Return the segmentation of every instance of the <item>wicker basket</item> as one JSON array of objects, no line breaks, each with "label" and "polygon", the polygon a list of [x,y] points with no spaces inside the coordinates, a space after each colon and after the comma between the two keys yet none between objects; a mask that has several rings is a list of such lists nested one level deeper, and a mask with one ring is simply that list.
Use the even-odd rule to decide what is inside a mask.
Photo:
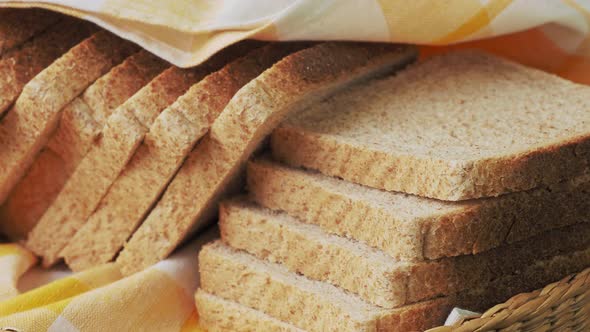
[{"label": "wicker basket", "polygon": [[590,268],[581,272],[565,278],[558,282],[549,285],[540,290],[529,293],[523,293],[515,296],[506,302],[495,306],[479,317],[460,322],[453,326],[445,326],[432,329],[427,332],[446,332],[451,331],[455,332],[480,331],[561,331],[590,331]]}]

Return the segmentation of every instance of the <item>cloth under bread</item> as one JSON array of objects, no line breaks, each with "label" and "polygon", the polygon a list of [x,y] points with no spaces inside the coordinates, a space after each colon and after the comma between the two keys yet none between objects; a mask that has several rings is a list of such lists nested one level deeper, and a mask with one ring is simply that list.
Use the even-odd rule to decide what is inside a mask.
[{"label": "cloth under bread", "polygon": [[[15,331],[180,331],[198,331],[194,297],[198,282],[198,273],[196,254],[202,245],[217,236],[217,229],[211,228],[202,235],[189,243],[171,257],[141,272],[125,278],[114,263],[106,264],[74,275],[62,266],[47,270],[36,267],[29,271],[17,282],[20,276],[36,262],[35,256],[17,244],[0,244],[0,299],[0,331],[5,327],[11,327]],[[15,296],[19,291],[24,292],[19,296]],[[40,287],[36,286],[47,283]]]},{"label": "cloth under bread", "polygon": [[[370,39],[381,37],[386,40],[443,44],[453,41],[493,36],[506,33],[518,32],[510,35],[456,47],[479,47],[508,56],[520,62],[550,71],[580,82],[590,83],[590,63],[588,59],[587,36],[579,31],[587,30],[590,18],[588,11],[574,1],[535,3],[535,8],[531,9],[532,2],[520,1],[460,1],[447,10],[416,5],[413,11],[401,11],[397,8],[410,2],[394,1],[374,1],[361,2],[368,7],[358,9],[358,1],[324,1],[321,8],[314,0],[300,1],[277,1],[275,6],[261,7],[259,1],[240,6],[239,2],[232,2],[234,7],[221,8],[212,2],[198,1],[179,0],[174,2],[179,6],[169,6],[169,2],[122,1],[118,2],[101,0],[88,2],[60,1],[45,1],[44,6],[69,13],[79,17],[87,17],[100,24],[132,39],[155,53],[180,65],[194,64],[231,42],[252,35],[269,39],[287,39],[308,36],[312,38],[340,38]],[[95,305],[72,307],[56,296],[43,306],[33,300],[29,306],[20,307],[20,312],[8,315],[0,309],[0,327],[10,325],[5,320],[10,317],[26,324],[37,318],[45,327],[55,323],[53,330],[77,331],[82,329],[55,313],[68,308],[86,316],[95,329],[124,330],[122,326],[105,325],[119,323],[108,319],[111,311],[94,310]],[[0,271],[15,281],[22,272],[21,267],[34,264],[34,257],[13,244],[0,247],[0,259],[10,252],[10,260],[0,260]],[[86,294],[102,280],[113,281],[113,285],[133,286],[130,292],[139,291],[134,283],[139,279],[121,279],[108,267],[77,275],[71,282],[77,284],[77,280],[91,280],[95,286],[76,290],[76,294]],[[210,28],[194,32],[183,30],[183,23],[201,20],[211,26],[221,27],[205,39],[202,33],[211,33]],[[180,323],[186,331],[196,331],[196,316],[189,316]],[[118,301],[119,297],[107,297],[98,290],[87,297],[99,298],[107,304]],[[147,288],[157,282],[156,273],[142,272],[148,282],[141,284]],[[28,6],[35,1],[3,1],[0,4]],[[440,40],[427,35],[431,33],[445,33],[454,39]],[[15,282],[0,282],[0,294],[6,288],[16,289]],[[130,316],[135,312],[134,308],[143,301],[137,300],[124,309]],[[158,29],[151,22],[172,28],[156,35]],[[185,261],[196,264],[196,248]],[[180,276],[186,273],[185,280],[192,276],[186,269],[174,274]],[[61,288],[52,288],[56,284],[51,284],[53,294],[63,294]],[[243,27],[245,20],[252,24],[243,29],[230,29],[237,26]],[[423,54],[438,52],[438,48],[426,49]],[[182,304],[183,308],[193,309],[193,302]],[[401,29],[423,23],[420,29]],[[375,34],[370,26],[377,26],[381,34]],[[164,291],[139,297],[160,296]],[[567,31],[558,25],[565,25],[573,30]],[[244,13],[256,13],[257,17],[253,17]],[[66,5],[80,6],[76,10]],[[548,27],[549,22],[559,23]],[[307,14],[314,11],[314,18]],[[155,12],[159,15],[146,15]]]}]

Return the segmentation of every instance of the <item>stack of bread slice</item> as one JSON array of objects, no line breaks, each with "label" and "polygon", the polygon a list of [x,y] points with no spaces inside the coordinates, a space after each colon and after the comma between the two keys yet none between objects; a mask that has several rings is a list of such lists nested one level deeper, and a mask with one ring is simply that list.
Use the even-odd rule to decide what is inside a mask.
[{"label": "stack of bread slice", "polygon": [[201,323],[209,331],[415,331],[441,325],[454,305],[480,311],[517,293],[534,289],[590,266],[590,173],[590,88],[486,54],[474,52],[458,52],[433,57],[390,76],[355,86],[314,103],[285,121],[270,135],[271,156],[263,155],[247,163],[247,195],[222,202],[218,218],[222,239],[204,247],[199,256],[201,287],[195,295]]}]

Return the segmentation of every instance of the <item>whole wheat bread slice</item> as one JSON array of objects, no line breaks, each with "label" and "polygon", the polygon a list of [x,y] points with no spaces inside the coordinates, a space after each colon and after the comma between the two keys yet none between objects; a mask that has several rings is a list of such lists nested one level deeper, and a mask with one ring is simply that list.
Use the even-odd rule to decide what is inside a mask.
[{"label": "whole wheat bread slice", "polygon": [[552,229],[589,221],[586,211],[590,210],[590,179],[585,175],[550,186],[517,193],[506,194],[499,197],[458,202],[439,201],[406,194],[388,192],[351,183],[314,172],[292,168],[262,158],[249,163],[247,179],[250,196],[259,204],[274,210],[282,210],[304,222],[318,225],[326,232],[355,239],[383,251],[396,260],[414,261],[469,254],[474,254],[531,237]]},{"label": "whole wheat bread slice", "polygon": [[282,264],[293,272],[300,273],[311,279],[327,282],[358,295],[367,302],[386,308],[393,308],[441,296],[455,294],[487,283],[526,264],[561,253],[590,247],[590,225],[582,224],[559,229],[516,243],[491,250],[484,253],[415,263],[396,260],[382,252],[361,243],[322,231],[318,226],[303,223],[283,213],[278,213],[257,206],[243,199],[237,199],[221,204],[219,221],[222,240],[232,247],[244,250],[260,258]]},{"label": "whole wheat bread slice", "polygon": [[213,124],[210,132],[193,150],[159,202],[126,245],[117,261],[125,273],[130,273],[151,265],[170,254],[186,237],[204,227],[211,219],[216,210],[219,198],[239,188],[240,177],[246,160],[276,125],[288,114],[343,87],[403,66],[415,59],[417,50],[410,46],[352,43],[323,43],[297,52],[283,59],[240,90]]},{"label": "whole wheat bread slice", "polygon": [[283,322],[261,312],[232,301],[213,295],[202,290],[198,290],[195,295],[195,300],[199,315],[199,326],[209,332],[251,332],[255,331],[276,332],[302,332],[304,331],[290,324]]},{"label": "whole wheat bread slice", "polygon": [[79,43],[83,39],[87,38],[96,28],[91,24],[72,18],[67,18],[60,21],[34,37],[22,45],[17,49],[10,52],[3,57],[0,61],[0,117],[12,105],[21,92],[25,84],[59,57],[65,53],[72,47]]},{"label": "whole wheat bread slice", "polygon": [[384,309],[370,304],[353,295],[329,284],[312,280],[288,271],[282,266],[260,260],[246,253],[233,249],[218,242],[204,246],[199,255],[201,287],[206,292],[262,312],[274,318],[309,331],[419,331],[442,324],[453,306],[464,307],[480,311],[517,293],[534,289],[582,269],[590,263],[590,248],[555,256],[542,261],[533,262],[489,284],[480,286],[465,293],[418,303],[395,309]]},{"label": "whole wheat bread slice", "polygon": [[[54,264],[59,258],[59,253],[93,213],[103,197],[132,157],[155,120],[164,109],[168,107],[195,84],[210,72],[224,63],[223,57],[217,57],[192,69],[169,68],[159,75],[126,102],[114,111],[107,121],[100,138],[81,162],[45,214],[30,234],[27,243],[37,254],[43,257],[43,264],[47,266]],[[246,46],[236,46],[232,51],[238,52]]]},{"label": "whole wheat bread slice", "polygon": [[544,72],[481,53],[463,51],[436,56],[384,80],[376,80],[362,87],[348,90],[322,103],[315,104],[274,131],[271,140],[273,156],[293,166],[302,166],[371,187],[452,201],[491,196],[552,184],[585,172],[590,160],[590,87],[576,84]]},{"label": "whole wheat bread slice", "polygon": [[0,123],[0,186],[0,203],[3,203],[11,189],[20,179],[32,163],[34,158],[46,143],[53,132],[57,127],[63,108],[97,79],[137,50],[137,46],[131,44],[107,32],[103,31],[95,34],[73,48],[41,72],[25,86],[22,93],[12,108]]},{"label": "whole wheat bread slice", "polygon": [[60,20],[63,16],[54,12],[38,9],[24,9],[0,8],[0,59],[5,55],[25,42],[35,35],[46,29]]},{"label": "whole wheat bread slice", "polygon": [[61,253],[68,265],[74,270],[84,269],[112,260],[142,221],[145,215],[164,190],[194,145],[208,130],[210,125],[236,92],[245,84],[290,51],[289,47],[281,46],[267,46],[246,55],[246,60],[240,59],[205,77],[171,106],[160,114],[146,135],[144,141],[121,174],[113,184],[95,211],[84,225],[69,242]]},{"label": "whole wheat bread slice", "polygon": [[34,162],[28,172],[14,188],[2,207],[0,207],[0,221],[3,231],[13,239],[24,238],[51,204],[65,183],[98,137],[112,111],[128,99],[168,66],[166,62],[145,51],[141,51],[128,58],[95,82],[81,95],[68,104],[62,112],[60,123],[45,147]]}]

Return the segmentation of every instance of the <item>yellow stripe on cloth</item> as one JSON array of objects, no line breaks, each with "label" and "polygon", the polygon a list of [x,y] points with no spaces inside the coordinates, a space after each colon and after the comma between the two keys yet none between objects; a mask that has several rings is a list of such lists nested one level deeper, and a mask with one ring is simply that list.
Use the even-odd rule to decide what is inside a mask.
[{"label": "yellow stripe on cloth", "polygon": [[463,40],[467,38],[473,34],[489,25],[492,20],[510,4],[513,0],[491,0],[486,6],[481,9],[472,17],[460,26],[459,28],[445,36],[433,42],[433,44],[437,44],[441,45],[448,44]]},{"label": "yellow stripe on cloth", "polygon": [[21,295],[0,303],[0,317],[9,315],[18,312],[26,311],[35,308],[52,305],[58,302],[88,291],[89,290],[114,282],[121,278],[121,274],[114,264],[108,264],[68,277],[58,280],[36,289],[30,291]]},{"label": "yellow stripe on cloth", "polygon": [[[166,273],[157,269],[151,268],[142,272],[98,288],[81,293],[73,297],[49,303],[53,299],[41,297],[48,295],[58,299],[57,288],[49,291],[34,291],[37,297],[31,296],[21,302],[21,312],[14,312],[14,306],[5,306],[13,310],[13,314],[0,318],[0,327],[11,327],[21,331],[39,331],[44,330],[64,331],[66,326],[77,331],[179,331],[183,328],[193,327],[185,331],[196,331],[196,322],[191,321],[190,316],[194,309],[194,303],[185,289]],[[73,284],[76,292],[84,288],[70,280],[52,283],[52,288],[59,286],[64,293],[68,291],[65,287]],[[26,304],[31,310],[24,311]],[[34,306],[40,303],[47,303],[42,306]]]},{"label": "yellow stripe on cloth", "polygon": [[390,39],[408,42],[414,40],[419,43],[431,43],[455,31],[463,25],[462,24],[481,11],[484,8],[479,0],[426,1],[424,0],[408,1],[404,0],[378,0],[390,30]]},{"label": "yellow stripe on cloth", "polygon": [[75,297],[62,312],[61,317],[81,331],[179,331],[193,309],[193,303],[182,287],[166,274],[155,269],[149,269],[123,279],[117,282]]},{"label": "yellow stripe on cloth", "polygon": [[0,301],[6,300],[18,295],[17,282],[20,277],[36,263],[36,259],[34,255],[18,244],[0,244]]},{"label": "yellow stripe on cloth", "polygon": [[18,244],[11,243],[9,244],[0,244],[0,257],[8,255],[21,255],[25,254],[25,256],[28,252],[28,251]]},{"label": "yellow stripe on cloth", "polygon": [[21,312],[8,316],[0,318],[0,331],[4,331],[1,329],[12,328],[13,330],[26,332],[33,331],[47,331],[60,315],[53,310],[44,307],[42,308],[36,308],[30,311]]},{"label": "yellow stripe on cloth", "polygon": [[198,285],[198,272],[196,255],[202,245],[218,235],[213,228],[169,258],[139,273],[123,278],[116,264],[109,264],[61,279],[0,304],[0,311],[4,316],[0,318],[0,327],[11,327],[20,331],[57,331],[61,332],[78,331],[163,331],[202,332],[198,327],[198,320],[193,296]]}]

